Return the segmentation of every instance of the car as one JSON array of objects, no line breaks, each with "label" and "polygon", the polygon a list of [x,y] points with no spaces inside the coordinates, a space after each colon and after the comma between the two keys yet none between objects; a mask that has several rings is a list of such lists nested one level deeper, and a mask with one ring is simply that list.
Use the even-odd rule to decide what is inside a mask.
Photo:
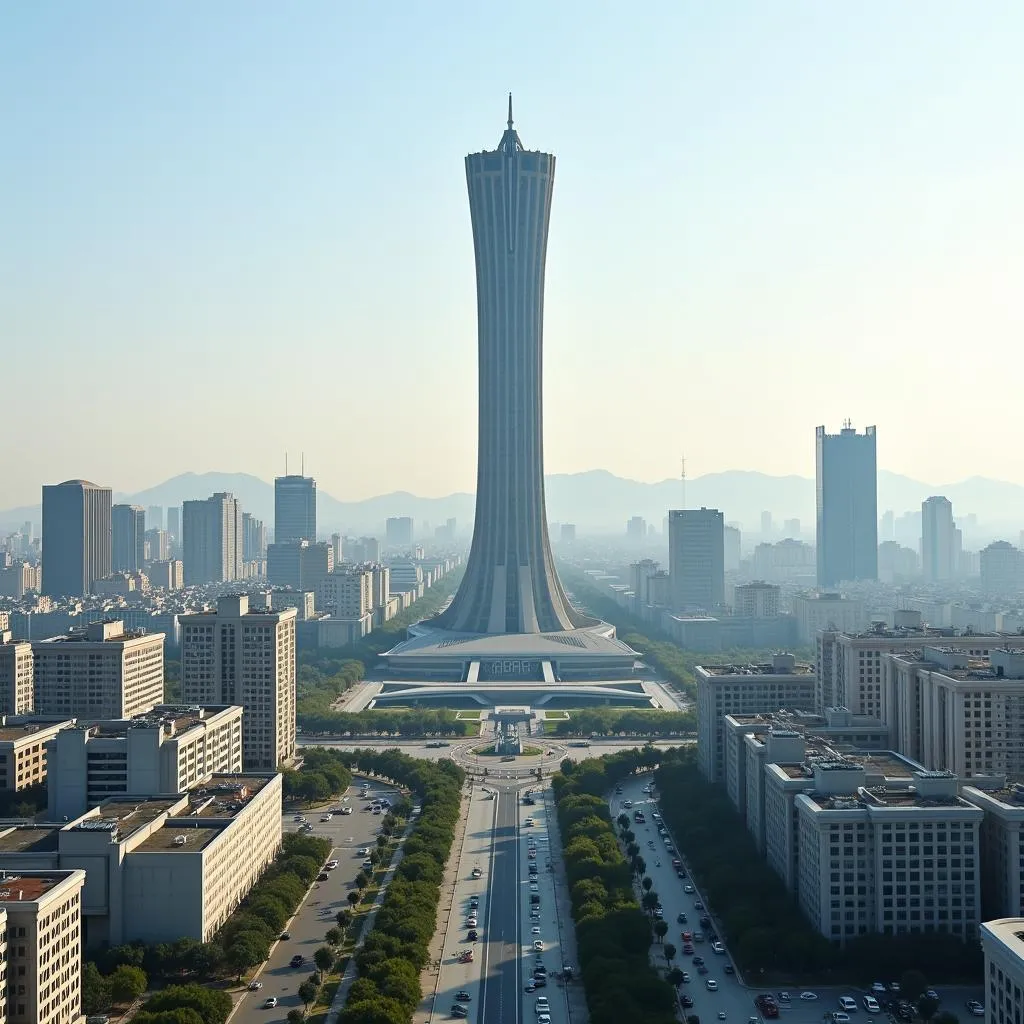
[{"label": "car", "polygon": [[543,967],[539,967],[534,969],[533,974],[534,981],[538,981],[543,978],[546,984],[547,972]]},{"label": "car", "polygon": [[706,965],[702,964],[697,968],[698,974],[703,975],[701,976],[709,974],[709,969]]},{"label": "car", "polygon": [[725,974],[729,975],[733,975],[735,972],[733,965],[729,963],[725,963],[723,966],[723,970]]},{"label": "car", "polygon": [[629,809],[633,807],[633,802],[630,800],[625,800],[622,804],[623,808]]},{"label": "car", "polygon": [[263,1005],[264,1009],[276,1008],[278,1004],[278,1000],[277,997],[271,996],[265,999]]},{"label": "car", "polygon": [[329,875],[327,871],[321,871],[317,877],[317,881],[325,881],[329,879]]},{"label": "car", "polygon": [[536,925],[531,928],[531,934],[536,935],[540,935],[541,929],[539,925]]},{"label": "car", "polygon": [[719,1011],[717,1016],[719,1020],[725,1020],[727,1019],[727,1015],[725,1011]]},{"label": "car", "polygon": [[778,1002],[785,1003],[791,1003],[791,997],[788,991],[782,991],[778,992]]},{"label": "car", "polygon": [[551,1024],[551,1017],[549,1012],[543,1012],[545,1013],[538,1014],[536,1018],[537,1024]]},{"label": "car", "polygon": [[545,987],[547,983],[547,979],[546,974],[534,977],[533,980],[535,987],[539,988],[541,987]]},{"label": "car", "polygon": [[816,993],[812,991],[804,991],[800,993],[800,999],[806,1001],[815,1001],[819,998]]},{"label": "car", "polygon": [[472,963],[474,960],[474,954],[472,949],[467,949],[460,952],[458,959],[460,963]]},{"label": "car", "polygon": [[694,951],[694,946],[690,943],[684,943],[682,949],[684,955],[692,955]]},{"label": "car", "polygon": [[684,886],[684,893],[692,895],[696,892],[693,886],[689,884]]},{"label": "car", "polygon": [[479,936],[478,934],[478,930],[474,928],[469,928],[467,934],[467,941],[471,941],[473,942],[478,941]]},{"label": "car", "polygon": [[328,822],[332,821],[333,815],[329,813],[320,816],[320,822]]},{"label": "car", "polygon": [[852,1019],[850,1015],[844,1012],[834,1012],[831,1016],[832,1021],[836,1024],[850,1024]]},{"label": "car", "polygon": [[656,847],[653,840],[648,840],[647,843],[648,848],[652,850]]},{"label": "car", "polygon": [[300,814],[296,814],[293,819],[293,821],[298,823],[302,823],[306,820],[304,816]]},{"label": "car", "polygon": [[478,867],[473,867],[471,874],[472,878],[477,879],[482,878],[482,870]]},{"label": "car", "polygon": [[712,942],[711,948],[713,953],[718,954],[725,954],[726,950],[724,946],[721,942]]},{"label": "car", "polygon": [[683,994],[680,1000],[683,1008],[689,1008],[693,1007],[694,1003],[693,998],[687,994]]},{"label": "car", "polygon": [[667,842],[665,848],[667,853],[672,854],[676,853],[674,846]]},{"label": "car", "polygon": [[710,918],[706,916],[702,916],[699,920],[700,925],[705,928],[710,927],[711,923]]},{"label": "car", "polygon": [[291,958],[290,962],[290,966],[293,968],[301,967],[304,962],[304,958],[302,954],[296,954]]},{"label": "car", "polygon": [[351,806],[341,807],[340,812],[343,815],[350,815],[354,812]]},{"label": "car", "polygon": [[468,1012],[467,1008],[458,1003],[454,1003],[451,1008],[451,1016],[457,1018],[468,1018]]},{"label": "car", "polygon": [[540,913],[539,908],[533,907],[530,911],[530,915],[531,919],[539,919]]},{"label": "car", "polygon": [[678,859],[674,859],[672,862],[672,866],[677,869],[681,867],[681,861]]},{"label": "car", "polygon": [[695,966],[702,966],[705,962],[703,957],[699,955],[694,956],[692,961]]},{"label": "car", "polygon": [[533,949],[537,951],[544,951],[544,942],[538,939],[533,941]]},{"label": "car", "polygon": [[680,973],[682,973],[682,983],[690,983],[691,977],[688,972],[684,971]]},{"label": "car", "polygon": [[475,909],[479,906],[479,902],[480,898],[478,895],[474,895],[469,898],[469,905],[471,909]]},{"label": "car", "polygon": [[642,792],[646,794],[651,794],[652,790],[651,786],[648,784],[643,787]]},{"label": "car", "polygon": [[[698,900],[694,902],[694,908],[699,911],[705,910],[704,903]],[[703,919],[702,922],[703,924]]]},{"label": "car", "polygon": [[249,991],[256,991],[260,990],[263,986],[262,982],[258,980],[253,980],[247,986]]},{"label": "car", "polygon": [[857,1008],[855,1000],[849,996],[840,996],[838,999],[838,1004],[841,1010],[848,1013],[855,1012]]},{"label": "car", "polygon": [[536,984],[534,980],[529,979],[523,989],[528,993],[534,992],[536,988]]},{"label": "car", "polygon": [[464,990],[461,990],[456,992],[455,999],[456,1001],[467,1002],[471,1000],[471,996],[469,992]]},{"label": "car", "polygon": [[965,1005],[969,1013],[973,1016],[984,1016],[985,1012],[984,1005],[976,1000],[968,1000]]},{"label": "car", "polygon": [[538,996],[535,1002],[535,1012],[549,1012],[549,1002],[547,996]]},{"label": "car", "polygon": [[470,915],[467,920],[467,927],[473,928],[477,927],[478,921],[477,917],[474,915]]},{"label": "car", "polygon": [[924,995],[931,999],[933,999],[938,1002],[940,998],[936,990],[930,988],[925,991]]},{"label": "car", "polygon": [[369,847],[361,847],[356,850],[356,855],[366,857],[370,852]]},{"label": "car", "polygon": [[280,940],[284,941],[288,941],[291,937],[290,932],[286,931],[282,931],[279,937]]},{"label": "car", "polygon": [[531,892],[538,892],[539,888],[538,883],[534,881],[530,881],[529,888]]},{"label": "car", "polygon": [[718,987],[717,981],[709,978],[705,982],[706,989],[709,991],[717,991]]},{"label": "car", "polygon": [[535,824],[535,820],[531,817],[527,817],[524,821],[524,827],[533,827]]},{"label": "car", "polygon": [[332,870],[336,869],[339,865],[339,861],[336,859],[332,859],[327,862],[325,866],[327,870]]},{"label": "car", "polygon": [[881,1008],[877,1000],[872,995],[866,995],[862,997],[862,1004],[865,1010],[870,1013],[879,1013]]},{"label": "car", "polygon": [[893,994],[898,994],[901,990],[900,982],[892,981],[888,983],[889,991]]},{"label": "car", "polygon": [[677,923],[687,923],[687,916],[685,912],[680,912],[677,916]]},{"label": "car", "polygon": [[536,852],[534,849],[530,849],[528,853],[528,857],[531,861],[536,859]]}]

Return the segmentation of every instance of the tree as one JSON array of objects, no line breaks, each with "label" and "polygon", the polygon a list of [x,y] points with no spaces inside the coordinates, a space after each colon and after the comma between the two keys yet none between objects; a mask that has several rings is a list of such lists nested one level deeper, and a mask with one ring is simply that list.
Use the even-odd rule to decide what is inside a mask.
[{"label": "tree", "polygon": [[933,1024],[959,1024],[959,1019],[956,1014],[949,1011],[942,1011],[937,1013],[933,1019]]},{"label": "tree", "polygon": [[659,942],[663,941],[669,930],[668,925],[664,920],[659,920],[654,922],[653,931],[657,937]]},{"label": "tree", "polygon": [[654,909],[658,906],[659,900],[658,894],[652,890],[645,892],[642,898],[641,903],[642,908],[649,914],[653,914]]},{"label": "tree", "polygon": [[939,1002],[936,998],[926,995],[919,996],[916,1006],[918,1015],[923,1021],[930,1021],[937,1013],[939,1006]]},{"label": "tree", "polygon": [[927,979],[921,971],[915,970],[907,970],[901,975],[900,984],[900,997],[914,1004],[923,994],[928,986]]},{"label": "tree", "polygon": [[629,843],[626,849],[626,856],[631,860],[640,854],[640,848],[636,843]]},{"label": "tree", "polygon": [[343,940],[343,935],[342,930],[336,927],[332,927],[325,933],[325,940],[329,945],[334,946],[340,945]]},{"label": "tree", "polygon": [[616,820],[622,832],[629,830],[629,817],[624,812],[619,814],[618,818]]},{"label": "tree", "polygon": [[145,972],[140,967],[122,964],[107,978],[112,1001],[116,1004],[130,1004],[144,993],[148,986],[148,980]]},{"label": "tree", "polygon": [[683,984],[684,973],[681,969],[674,967],[666,974],[666,980],[676,988]]},{"label": "tree", "polygon": [[263,952],[252,939],[245,935],[241,935],[229,945],[225,952],[225,961],[240,982],[244,973],[254,967],[265,959]]},{"label": "tree", "polygon": [[633,873],[640,876],[644,876],[646,869],[646,862],[642,856],[638,856],[632,860]]},{"label": "tree", "polygon": [[361,870],[357,875],[354,882],[356,888],[361,890],[366,888],[370,881],[370,876],[365,871]]},{"label": "tree", "polygon": [[301,1002],[307,1007],[316,1000],[318,989],[315,983],[307,980],[300,985],[298,989],[298,996]]},{"label": "tree", "polygon": [[663,949],[663,954],[668,965],[675,957],[677,952],[676,946],[668,942]]},{"label": "tree", "polygon": [[325,973],[330,969],[334,962],[334,955],[331,949],[326,946],[321,946],[314,952],[313,959],[319,972],[321,981]]},{"label": "tree", "polygon": [[286,1018],[287,1024],[301,1024],[305,1019],[305,1011],[294,1008],[289,1010]]},{"label": "tree", "polygon": [[339,928],[346,929],[349,925],[352,919],[352,914],[351,910],[343,909],[338,911],[335,917]]},{"label": "tree", "polygon": [[382,834],[377,837],[376,843],[379,849],[382,851],[385,849],[388,843],[388,837]]},{"label": "tree", "polygon": [[645,893],[651,890],[653,886],[653,882],[651,878],[645,876],[642,880],[641,884],[643,889]]},{"label": "tree", "polygon": [[181,1007],[191,1008],[196,1012],[205,1024],[224,1024],[233,1006],[231,996],[223,990],[207,988],[197,984],[169,986],[151,996],[146,1005],[146,1010],[151,1013],[175,1010]]},{"label": "tree", "polygon": [[347,898],[348,902],[352,905],[353,909],[358,904],[361,898],[359,890],[353,890],[348,893]]},{"label": "tree", "polygon": [[83,1011],[87,1014],[100,1014],[111,1007],[111,994],[108,980],[101,975],[95,962],[87,960],[82,971],[81,982],[81,1002]]},{"label": "tree", "polygon": [[188,1007],[179,1007],[172,1010],[165,1010],[154,1013],[143,1009],[132,1019],[139,1024],[204,1024],[203,1018],[195,1009]]}]

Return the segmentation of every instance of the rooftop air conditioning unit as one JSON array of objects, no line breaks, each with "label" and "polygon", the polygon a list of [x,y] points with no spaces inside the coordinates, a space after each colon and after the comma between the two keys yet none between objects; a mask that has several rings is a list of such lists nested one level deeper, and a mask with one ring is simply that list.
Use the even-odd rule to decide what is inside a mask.
[{"label": "rooftop air conditioning unit", "polygon": [[175,846],[181,846],[186,844],[187,840],[184,835],[176,835],[173,841]]}]

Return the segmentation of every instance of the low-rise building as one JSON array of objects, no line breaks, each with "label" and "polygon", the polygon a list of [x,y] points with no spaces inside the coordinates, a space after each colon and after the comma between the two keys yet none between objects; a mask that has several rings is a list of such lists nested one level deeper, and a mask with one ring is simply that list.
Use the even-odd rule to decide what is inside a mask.
[{"label": "low-rise building", "polygon": [[126,632],[122,620],[91,622],[83,629],[33,643],[35,700],[35,712],[46,715],[110,719],[130,717],[147,712],[163,700],[164,680],[164,637],[163,633]]},{"label": "low-rise building", "polygon": [[116,797],[182,793],[203,783],[212,774],[242,772],[242,708],[238,706],[184,707],[160,705],[145,715],[125,720],[83,722],[55,733],[48,747],[48,813],[51,821],[77,818],[89,809]]},{"label": "low-rise building", "polygon": [[276,773],[268,775],[215,775],[189,794],[111,800],[66,824],[34,825],[0,829],[0,871],[13,872],[85,869],[86,878],[82,896],[86,947],[129,942],[160,943],[186,937],[208,942],[237,907],[281,848],[282,778]]}]

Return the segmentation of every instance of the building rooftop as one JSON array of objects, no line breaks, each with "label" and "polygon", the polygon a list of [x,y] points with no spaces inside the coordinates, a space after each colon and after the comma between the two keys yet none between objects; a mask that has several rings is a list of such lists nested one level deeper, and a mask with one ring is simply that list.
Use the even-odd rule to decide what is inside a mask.
[{"label": "building rooftop", "polygon": [[23,902],[34,902],[66,879],[68,872],[55,872],[51,874],[34,874],[0,872],[0,904]]},{"label": "building rooftop", "polygon": [[171,735],[179,735],[191,728],[208,721],[221,712],[225,711],[231,705],[199,706],[187,706],[159,705],[149,712],[129,719],[99,721],[83,724],[94,736],[113,738],[125,736],[129,729],[163,729]]},{"label": "building rooftop", "polygon": [[65,722],[51,721],[36,723],[28,723],[17,725],[0,725],[0,741],[15,741],[26,738],[41,732],[52,730],[65,724]]},{"label": "building rooftop", "polygon": [[87,832],[97,832],[106,831],[123,838],[133,833],[138,829],[149,824],[166,811],[179,805],[183,798],[176,796],[167,798],[111,800],[99,806],[97,815],[83,819],[72,826],[70,831]]},{"label": "building rooftop", "polygon": [[214,775],[207,784],[194,790],[189,793],[190,809],[177,817],[192,816],[206,818],[225,818],[232,817],[241,811],[251,799],[259,793],[275,776],[244,775]]},{"label": "building rooftop", "polygon": [[698,667],[711,676],[735,676],[739,677],[764,676],[814,676],[814,670],[811,665],[804,663],[795,663],[787,667],[779,666],[772,664],[751,664],[713,665],[703,665]]},{"label": "building rooftop", "polygon": [[157,830],[135,849],[134,853],[161,852],[170,852],[193,853],[202,849],[218,836],[222,834],[222,829],[198,826],[186,826],[179,824],[166,824]]},{"label": "building rooftop", "polygon": [[58,848],[59,825],[43,827],[29,826],[11,828],[0,833],[0,853],[51,852],[55,852]]}]

